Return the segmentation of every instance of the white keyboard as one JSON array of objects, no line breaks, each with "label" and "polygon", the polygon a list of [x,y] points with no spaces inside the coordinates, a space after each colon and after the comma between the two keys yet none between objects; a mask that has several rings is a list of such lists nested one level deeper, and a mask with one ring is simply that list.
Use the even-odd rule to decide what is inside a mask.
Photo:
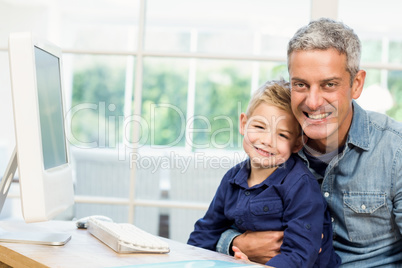
[{"label": "white keyboard", "polygon": [[153,235],[142,230],[134,225],[126,223],[117,223],[104,221],[93,218],[90,217],[88,221],[88,230],[89,232],[118,253],[136,253],[134,252],[143,253],[167,253],[170,251],[168,243]]}]

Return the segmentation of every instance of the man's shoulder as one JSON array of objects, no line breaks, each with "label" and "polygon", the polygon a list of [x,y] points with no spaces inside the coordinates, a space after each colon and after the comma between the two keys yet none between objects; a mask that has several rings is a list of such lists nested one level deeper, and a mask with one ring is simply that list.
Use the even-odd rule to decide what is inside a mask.
[{"label": "man's shoulder", "polygon": [[402,139],[402,122],[399,122],[392,118],[387,115],[375,112],[369,111],[367,111],[368,118],[369,120],[370,130],[371,134],[376,135],[376,131],[383,135],[387,136],[391,136],[394,138],[399,139],[397,138]]},{"label": "man's shoulder", "polygon": [[389,131],[393,133],[398,136],[402,137],[402,122],[399,122],[392,118],[387,115],[378,113],[377,112],[367,111],[367,113],[369,120],[370,125],[374,128],[381,131]]}]

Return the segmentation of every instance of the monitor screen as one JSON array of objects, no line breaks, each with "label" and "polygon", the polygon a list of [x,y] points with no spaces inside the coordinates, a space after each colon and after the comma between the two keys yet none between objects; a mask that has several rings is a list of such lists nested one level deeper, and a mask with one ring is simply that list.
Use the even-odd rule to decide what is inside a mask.
[{"label": "monitor screen", "polygon": [[[65,132],[66,125],[64,104],[61,57],[61,49],[55,45],[30,33],[11,33],[9,40],[9,55],[16,143],[16,147],[12,158],[17,161],[10,161],[10,166],[18,165],[18,169],[23,218],[27,222],[36,222],[50,220],[74,204],[72,168],[68,152],[68,143]],[[11,173],[4,175],[9,178]]]},{"label": "monitor screen", "polygon": [[34,49],[35,53],[36,75],[38,95],[39,110],[41,131],[42,150],[43,158],[43,164],[45,170],[62,165],[67,163],[67,156],[65,140],[64,123],[64,119],[62,107],[61,84],[60,78],[59,59],[53,55],[35,46]]}]

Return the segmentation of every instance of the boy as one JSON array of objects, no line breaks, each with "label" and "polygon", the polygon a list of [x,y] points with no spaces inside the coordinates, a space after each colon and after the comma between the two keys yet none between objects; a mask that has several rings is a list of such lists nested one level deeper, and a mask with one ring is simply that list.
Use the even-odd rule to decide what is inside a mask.
[{"label": "boy", "polygon": [[190,235],[188,244],[216,251],[216,245],[222,233],[230,227],[237,229],[241,232],[261,230],[284,230],[284,236],[280,254],[268,261],[266,265],[277,267],[338,267],[341,259],[336,255],[332,246],[332,231],[329,213],[317,182],[302,161],[295,155],[303,146],[301,128],[293,115],[290,104],[290,91],[289,84],[282,80],[268,82],[253,94],[246,112],[240,115],[240,133],[244,136],[243,147],[249,158],[231,169],[225,174],[205,216],[196,222],[195,229]]}]

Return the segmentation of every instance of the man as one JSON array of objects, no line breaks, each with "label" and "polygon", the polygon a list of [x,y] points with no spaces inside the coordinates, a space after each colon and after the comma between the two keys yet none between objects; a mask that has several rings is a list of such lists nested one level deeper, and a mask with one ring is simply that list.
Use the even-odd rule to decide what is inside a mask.
[{"label": "man", "polygon": [[[291,96],[292,109],[305,134],[309,139],[299,154],[321,184],[321,190],[330,208],[332,220],[334,248],[342,260],[342,267],[402,267],[402,124],[395,121],[384,115],[363,110],[352,100],[358,98],[362,92],[366,73],[359,68],[361,47],[359,39],[352,29],[342,23],[327,19],[319,19],[298,30],[288,44],[288,70],[292,89]],[[217,251],[229,253],[231,243],[238,248],[252,260],[264,263],[279,253],[283,233],[270,231],[264,232],[247,232],[240,235],[233,230],[229,230],[222,234],[217,246]]]}]

